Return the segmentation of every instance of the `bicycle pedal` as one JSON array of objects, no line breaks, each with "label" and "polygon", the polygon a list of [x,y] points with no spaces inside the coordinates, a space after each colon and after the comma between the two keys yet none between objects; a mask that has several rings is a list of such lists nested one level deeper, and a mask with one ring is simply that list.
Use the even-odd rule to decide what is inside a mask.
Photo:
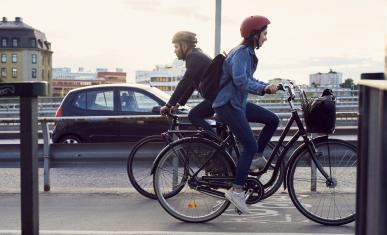
[{"label": "bicycle pedal", "polygon": [[251,196],[249,195],[252,195],[253,191],[253,189],[248,189],[245,195],[245,200],[249,200],[247,199]]}]

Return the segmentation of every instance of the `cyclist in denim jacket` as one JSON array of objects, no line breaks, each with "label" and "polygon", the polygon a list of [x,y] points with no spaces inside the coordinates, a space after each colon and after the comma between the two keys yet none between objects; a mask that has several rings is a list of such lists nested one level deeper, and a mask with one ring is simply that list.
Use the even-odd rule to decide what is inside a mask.
[{"label": "cyclist in denim jacket", "polygon": [[[259,170],[265,167],[266,161],[263,156],[263,152],[267,144],[270,140],[278,125],[279,119],[273,112],[252,103],[247,102],[248,93],[259,95],[272,94],[276,93],[277,89],[276,85],[267,83],[254,79],[253,75],[256,69],[258,61],[254,49],[260,48],[267,39],[267,25],[271,23],[266,17],[260,16],[252,16],[247,18],[242,22],[240,30],[241,35],[244,39],[241,44],[234,48],[227,57],[223,65],[223,70],[221,78],[221,84],[232,77],[232,82],[230,82],[219,92],[212,105],[216,113],[222,121],[228,125],[231,130],[239,140],[244,148],[240,158],[237,163],[236,174],[236,179],[231,189],[225,193],[226,198],[233,204],[243,213],[250,213],[245,202],[245,195],[243,189],[249,170]],[[251,129],[249,122],[256,122],[265,124],[257,142]]]}]

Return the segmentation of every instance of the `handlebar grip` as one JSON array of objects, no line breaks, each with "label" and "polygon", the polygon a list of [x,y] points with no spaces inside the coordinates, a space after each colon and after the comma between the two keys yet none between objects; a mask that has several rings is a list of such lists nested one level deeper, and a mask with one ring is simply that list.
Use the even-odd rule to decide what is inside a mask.
[{"label": "handlebar grip", "polygon": [[285,91],[285,89],[283,85],[284,84],[278,84],[277,87],[278,91],[279,90]]}]

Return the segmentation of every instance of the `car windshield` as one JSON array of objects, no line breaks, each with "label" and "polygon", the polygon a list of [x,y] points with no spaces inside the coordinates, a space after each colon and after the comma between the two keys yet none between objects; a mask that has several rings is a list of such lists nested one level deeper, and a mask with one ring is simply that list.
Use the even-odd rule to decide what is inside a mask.
[{"label": "car windshield", "polygon": [[166,102],[170,99],[171,96],[170,95],[155,87],[150,87],[149,90],[150,88],[150,92],[154,94],[161,99]]},{"label": "car windshield", "polygon": [[[161,99],[166,103],[167,103],[171,96],[170,95],[155,87],[150,87],[150,92],[151,92],[155,95],[159,97]],[[189,111],[191,108],[189,106],[185,105],[184,106],[180,106],[179,109],[180,110],[185,111]]]}]

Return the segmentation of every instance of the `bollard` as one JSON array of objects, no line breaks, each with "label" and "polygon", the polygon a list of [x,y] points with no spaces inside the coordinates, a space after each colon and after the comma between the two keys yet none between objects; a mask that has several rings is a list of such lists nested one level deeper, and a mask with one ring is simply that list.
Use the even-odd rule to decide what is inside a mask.
[{"label": "bollard", "polygon": [[50,137],[49,129],[49,125],[47,121],[42,121],[41,124],[41,126],[43,134],[44,143],[43,147],[44,171],[44,191],[50,191],[50,147],[52,143],[52,141]]},{"label": "bollard", "polygon": [[20,97],[20,165],[21,199],[21,228],[22,234],[29,235],[39,235],[39,205],[38,182],[38,155],[37,151],[38,143],[37,128],[38,124],[37,117],[37,97],[47,95],[47,82],[19,82],[15,83],[0,83],[0,97]]},{"label": "bollard", "polygon": [[[387,234],[387,202],[385,198],[387,194],[387,173],[386,169],[387,163],[387,81],[382,81],[383,73],[377,74],[362,74],[362,81],[359,82],[360,87],[359,108],[359,121],[358,136],[359,142],[358,147],[359,160],[357,174],[356,229],[355,233],[363,235],[372,234]],[[373,79],[378,78],[379,82]]]}]

